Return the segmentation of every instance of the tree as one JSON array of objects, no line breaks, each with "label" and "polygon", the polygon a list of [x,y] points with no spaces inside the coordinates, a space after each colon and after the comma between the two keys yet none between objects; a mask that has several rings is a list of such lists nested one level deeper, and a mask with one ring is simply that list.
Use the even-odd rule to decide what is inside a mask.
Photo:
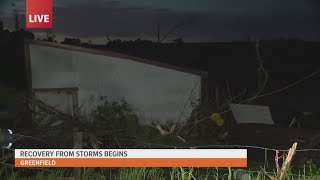
[{"label": "tree", "polygon": [[77,46],[81,44],[81,40],[76,38],[65,38],[63,42],[62,43],[62,44],[77,45]]},{"label": "tree", "polygon": [[174,39],[173,42],[179,44],[185,43],[184,42],[182,38],[176,38],[178,39]]}]

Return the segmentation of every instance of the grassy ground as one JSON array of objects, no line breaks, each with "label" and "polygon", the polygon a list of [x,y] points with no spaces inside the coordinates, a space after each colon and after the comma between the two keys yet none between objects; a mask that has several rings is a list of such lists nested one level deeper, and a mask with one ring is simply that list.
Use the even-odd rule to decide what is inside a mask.
[{"label": "grassy ground", "polygon": [[[45,179],[52,180],[62,178],[67,179],[94,179],[127,180],[193,180],[197,179],[201,180],[212,179],[212,180],[219,179],[243,179],[245,180],[250,179],[259,180],[270,179],[267,174],[274,176],[276,171],[271,171],[264,167],[249,169],[251,168],[244,169],[222,168],[121,168],[117,169],[105,168],[82,168],[81,171],[76,178],[74,169],[70,168],[41,169],[33,170],[18,170],[13,168],[3,167],[0,169],[1,179],[13,179],[11,180],[20,179],[34,179],[38,180]],[[289,169],[285,179],[292,179],[315,180],[320,179],[320,167],[310,165],[295,169]]]}]

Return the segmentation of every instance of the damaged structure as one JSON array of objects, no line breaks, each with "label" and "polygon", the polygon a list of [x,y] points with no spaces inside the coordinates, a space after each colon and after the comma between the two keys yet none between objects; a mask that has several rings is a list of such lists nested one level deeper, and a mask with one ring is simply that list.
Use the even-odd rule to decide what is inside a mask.
[{"label": "damaged structure", "polygon": [[188,117],[191,113],[194,107],[205,94],[206,90],[207,74],[205,71],[195,70],[167,64],[142,58],[135,57],[109,51],[104,51],[86,48],[48,42],[31,40],[26,40],[24,44],[27,74],[28,89],[38,99],[50,106],[66,114],[73,115],[78,113],[89,116],[92,111],[101,103],[101,97],[106,97],[108,101],[118,101],[123,99],[130,104],[133,110],[137,115],[141,123],[147,123],[158,122],[163,123],[167,121],[180,121]]}]

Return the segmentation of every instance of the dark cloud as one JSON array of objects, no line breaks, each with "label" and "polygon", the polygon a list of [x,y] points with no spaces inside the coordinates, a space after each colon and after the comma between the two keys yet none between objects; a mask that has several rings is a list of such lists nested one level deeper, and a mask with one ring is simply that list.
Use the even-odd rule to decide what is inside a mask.
[{"label": "dark cloud", "polygon": [[[131,37],[132,39],[141,38],[155,38],[157,31],[157,24],[160,24],[161,30],[161,34],[166,34],[170,29],[175,28],[171,38],[177,38],[181,37],[186,40],[201,41],[220,41],[243,40],[250,36],[257,39],[278,37],[299,37],[307,39],[320,39],[320,29],[319,16],[315,15],[320,11],[307,11],[303,9],[308,8],[319,9],[320,1],[314,0],[309,1],[312,4],[304,4],[304,8],[298,8],[298,0],[293,0],[291,4],[286,5],[279,3],[277,8],[273,3],[265,1],[266,9],[261,9],[261,5],[257,5],[257,2],[251,3],[252,7],[240,9],[244,4],[239,4],[238,9],[233,5],[235,1],[221,1],[220,4],[215,1],[210,1],[206,7],[204,1],[191,11],[183,10],[183,8],[160,6],[148,6],[142,2],[130,5],[123,0],[115,1],[102,0],[88,1],[81,0],[77,1],[57,1],[54,8],[54,27],[53,32],[72,36],[89,37],[103,37],[107,34],[112,37]],[[245,0],[242,2],[249,4],[249,0]],[[290,7],[294,5],[296,7],[291,10]],[[271,9],[276,9],[273,14]],[[22,16],[22,22],[24,22],[24,17]],[[190,2],[188,6],[193,5]],[[288,7],[287,11],[284,7]],[[210,7],[213,11],[209,11]],[[203,11],[200,9],[208,9]]]},{"label": "dark cloud", "polygon": [[168,8],[158,8],[160,9],[155,9],[155,11],[164,12],[169,12],[171,10]]},{"label": "dark cloud", "polygon": [[155,33],[158,22],[164,30],[168,30],[172,26],[179,23],[188,24],[195,23],[199,17],[199,13],[180,13],[172,11],[168,9],[147,9],[137,6],[119,6],[119,4],[107,3],[102,6],[101,4],[89,4],[80,4],[70,8],[66,8],[58,7],[54,9],[54,31],[62,33],[68,32],[80,36],[103,36],[108,33],[117,36],[133,36],[138,37],[142,33],[151,35]]},{"label": "dark cloud", "polygon": [[163,34],[170,30],[173,26],[180,24],[181,25],[175,32],[172,37],[181,37],[192,40],[211,41],[216,40],[220,41],[241,40],[246,39],[249,35],[258,38],[269,38],[283,36],[301,37],[306,39],[319,38],[319,24],[317,18],[309,15],[301,14],[263,15],[252,16],[235,14],[231,15],[225,15],[210,13],[179,11],[175,11],[169,8],[163,9],[149,9],[137,6],[124,6],[115,1],[99,4],[89,3],[83,4],[79,4],[69,8],[63,8],[59,7],[55,8],[54,31],[62,33],[68,33],[80,36],[88,37],[93,36],[103,36],[107,34],[118,37],[126,37],[141,38],[141,36],[146,36],[155,37],[157,24],[159,23]]}]

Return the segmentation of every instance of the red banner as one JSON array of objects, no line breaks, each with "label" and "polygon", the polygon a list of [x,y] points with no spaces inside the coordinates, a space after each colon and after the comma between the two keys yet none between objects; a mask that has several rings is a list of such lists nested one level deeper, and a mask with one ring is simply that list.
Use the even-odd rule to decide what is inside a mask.
[{"label": "red banner", "polygon": [[52,17],[53,13],[52,6],[52,0],[26,0],[26,28],[52,28]]}]

